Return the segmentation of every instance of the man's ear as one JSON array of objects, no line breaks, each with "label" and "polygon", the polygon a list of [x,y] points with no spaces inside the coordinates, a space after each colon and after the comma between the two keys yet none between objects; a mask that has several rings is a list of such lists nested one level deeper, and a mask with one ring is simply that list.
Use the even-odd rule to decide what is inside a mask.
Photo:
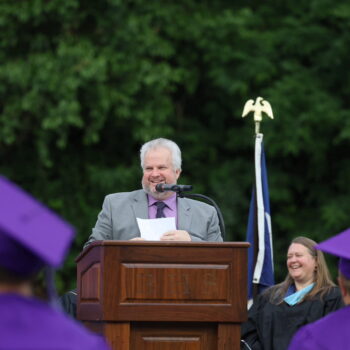
[{"label": "man's ear", "polygon": [[178,169],[175,171],[176,177],[176,181],[178,179],[181,173],[181,171],[182,170]]}]

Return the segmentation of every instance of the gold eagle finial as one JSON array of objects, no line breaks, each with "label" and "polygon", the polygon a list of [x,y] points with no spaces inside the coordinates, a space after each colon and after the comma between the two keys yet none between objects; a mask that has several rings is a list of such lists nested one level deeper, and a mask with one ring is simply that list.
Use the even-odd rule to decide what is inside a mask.
[{"label": "gold eagle finial", "polygon": [[247,116],[250,112],[254,112],[255,130],[256,134],[258,134],[260,130],[260,123],[262,120],[262,112],[264,112],[269,118],[274,119],[272,109],[270,103],[262,98],[263,97],[258,97],[255,102],[252,98],[245,103],[243,111],[242,116],[243,117]]}]

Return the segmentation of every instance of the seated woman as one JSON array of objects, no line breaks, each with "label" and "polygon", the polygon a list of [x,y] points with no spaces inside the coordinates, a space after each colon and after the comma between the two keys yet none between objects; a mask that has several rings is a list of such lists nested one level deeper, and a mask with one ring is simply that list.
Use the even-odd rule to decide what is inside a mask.
[{"label": "seated woman", "polygon": [[290,244],[287,255],[287,262],[288,274],[283,282],[268,289],[257,297],[248,313],[248,321],[242,325],[242,338],[247,344],[246,349],[285,350],[295,332],[302,326],[314,321],[343,306],[340,290],[332,281],[322,252],[314,248],[316,242],[305,237],[297,237]]}]

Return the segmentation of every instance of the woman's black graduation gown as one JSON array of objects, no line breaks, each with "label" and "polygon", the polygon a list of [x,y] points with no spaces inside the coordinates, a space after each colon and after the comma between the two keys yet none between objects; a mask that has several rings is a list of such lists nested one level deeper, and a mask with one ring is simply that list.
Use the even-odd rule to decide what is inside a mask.
[{"label": "woman's black graduation gown", "polygon": [[293,306],[289,306],[286,302],[276,305],[269,302],[269,290],[257,297],[248,313],[248,321],[242,325],[242,337],[250,346],[254,350],[286,350],[294,333],[302,326],[317,320],[331,312],[341,308],[343,305],[341,294],[338,287],[333,287],[330,292],[321,299],[316,297],[312,300],[307,300]]}]

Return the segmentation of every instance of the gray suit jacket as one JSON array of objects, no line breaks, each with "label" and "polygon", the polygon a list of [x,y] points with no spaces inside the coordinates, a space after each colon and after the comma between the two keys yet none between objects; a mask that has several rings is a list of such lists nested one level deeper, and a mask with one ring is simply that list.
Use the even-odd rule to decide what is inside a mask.
[{"label": "gray suit jacket", "polygon": [[[136,218],[148,219],[148,203],[146,193],[142,190],[137,190],[132,192],[128,192],[111,194],[106,196],[103,204],[102,211],[99,213],[97,222],[88,241],[84,246],[85,247],[92,242],[98,240],[130,240],[131,238],[140,237],[140,233]],[[178,224],[178,230],[185,230],[190,234],[192,241],[222,241],[218,217],[215,208],[202,202],[186,198],[177,198]]]}]

